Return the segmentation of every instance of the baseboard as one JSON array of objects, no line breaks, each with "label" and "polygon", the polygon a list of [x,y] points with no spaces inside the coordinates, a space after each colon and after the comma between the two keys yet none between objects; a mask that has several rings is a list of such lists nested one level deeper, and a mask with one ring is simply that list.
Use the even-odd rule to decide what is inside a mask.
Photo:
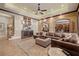
[{"label": "baseboard", "polygon": [[22,38],[19,36],[14,36],[10,38],[9,39],[9,40],[20,39]]}]

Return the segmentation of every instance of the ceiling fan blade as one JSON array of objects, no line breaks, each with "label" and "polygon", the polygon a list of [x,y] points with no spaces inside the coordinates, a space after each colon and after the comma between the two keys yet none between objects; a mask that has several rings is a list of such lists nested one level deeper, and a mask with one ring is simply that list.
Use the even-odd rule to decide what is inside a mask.
[{"label": "ceiling fan blade", "polygon": [[43,14],[45,13],[40,12],[40,14],[44,15]]},{"label": "ceiling fan blade", "polygon": [[40,3],[38,3],[38,10],[40,10]]},{"label": "ceiling fan blade", "polygon": [[40,10],[43,11],[48,11],[46,10]]},{"label": "ceiling fan blade", "polygon": [[40,3],[37,4],[40,5]]}]

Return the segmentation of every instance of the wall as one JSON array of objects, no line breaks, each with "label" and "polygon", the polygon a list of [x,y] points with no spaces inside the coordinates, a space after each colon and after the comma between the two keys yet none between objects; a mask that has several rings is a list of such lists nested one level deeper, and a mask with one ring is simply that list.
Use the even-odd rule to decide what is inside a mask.
[{"label": "wall", "polygon": [[23,28],[22,22],[23,18],[23,16],[18,15],[14,15],[14,36],[11,37],[10,40],[13,39],[21,39],[21,32]]},{"label": "wall", "polygon": [[7,20],[8,22],[8,17],[0,16],[0,23],[3,23],[4,27],[3,25],[4,29],[3,33],[1,30],[0,34],[0,38],[6,37],[7,39],[7,22],[8,24]]},{"label": "wall", "polygon": [[[54,17],[51,19],[52,18],[47,19],[50,21],[48,21],[49,25],[49,28],[50,32],[55,32],[55,21],[61,19],[69,19],[70,21],[75,23],[74,32],[75,32],[79,31],[77,29],[77,12],[73,12],[73,13],[66,14],[59,16]],[[41,28],[42,30],[41,26],[42,28],[41,22],[42,24],[42,20],[40,20],[38,24],[38,27],[39,31],[42,31]],[[71,33],[72,31],[72,26],[71,28]]]},{"label": "wall", "polygon": [[[13,36],[8,40],[17,39],[21,39],[21,32],[23,28],[23,23],[22,25],[23,17],[24,16],[16,15],[14,17],[14,36]],[[31,19],[32,21],[31,20],[32,25],[31,23],[31,29],[32,29],[34,34],[38,32],[38,21],[33,19]]]},{"label": "wall", "polygon": [[55,32],[55,19],[53,18],[48,19],[49,21],[49,32]]},{"label": "wall", "polygon": [[38,31],[38,21],[33,19],[32,18],[31,24],[32,22],[31,29],[33,30],[33,34],[36,34]]}]

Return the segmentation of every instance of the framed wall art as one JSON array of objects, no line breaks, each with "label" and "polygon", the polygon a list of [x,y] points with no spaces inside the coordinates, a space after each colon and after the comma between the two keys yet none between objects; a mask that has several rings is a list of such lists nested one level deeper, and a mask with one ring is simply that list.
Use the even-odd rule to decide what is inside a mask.
[{"label": "framed wall art", "polygon": [[45,20],[47,21],[42,22],[42,31],[47,32],[49,31],[49,24],[47,22],[49,21]]}]

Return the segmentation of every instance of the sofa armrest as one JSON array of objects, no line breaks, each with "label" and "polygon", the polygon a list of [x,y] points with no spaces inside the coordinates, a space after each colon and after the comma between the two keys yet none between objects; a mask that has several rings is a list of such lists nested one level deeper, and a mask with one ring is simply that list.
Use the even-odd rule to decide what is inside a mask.
[{"label": "sofa armrest", "polygon": [[53,45],[53,43],[59,46],[60,47],[71,50],[78,52],[79,52],[79,45],[77,44],[72,43],[68,42],[60,41],[61,40],[56,40],[52,39],[51,41],[51,45]]}]

